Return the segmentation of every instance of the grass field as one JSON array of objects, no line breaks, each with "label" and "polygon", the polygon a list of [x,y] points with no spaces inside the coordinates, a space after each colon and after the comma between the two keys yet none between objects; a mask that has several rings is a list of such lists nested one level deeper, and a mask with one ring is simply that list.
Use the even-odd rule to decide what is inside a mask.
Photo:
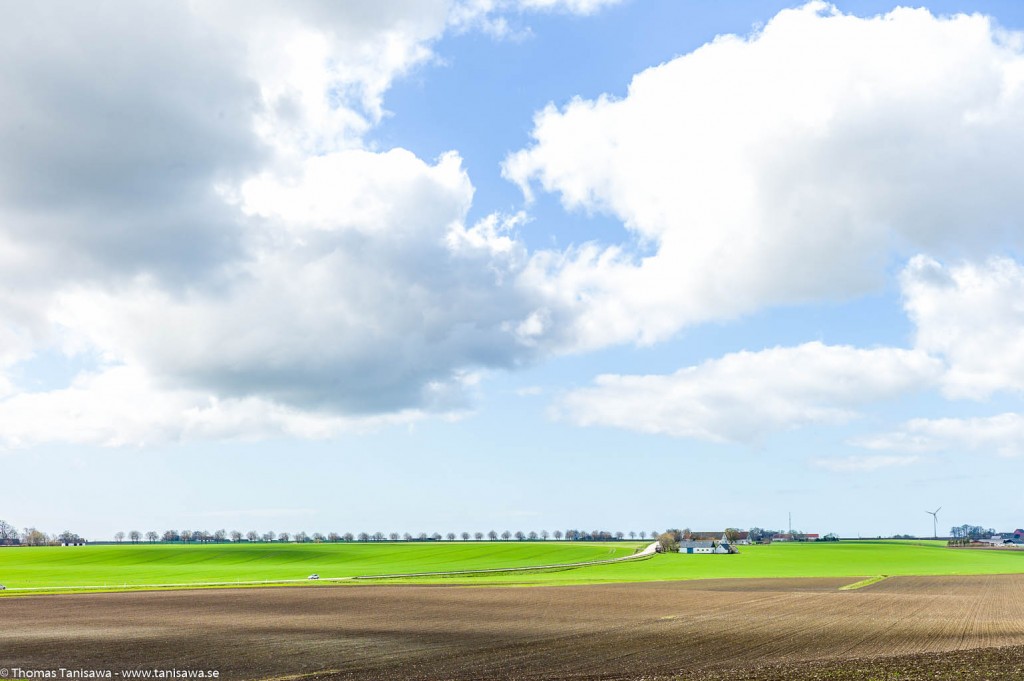
[{"label": "grass field", "polygon": [[0,549],[0,583],[7,587],[7,596],[21,588],[91,586],[128,587],[149,585],[303,579],[313,572],[327,578],[404,573],[509,568],[601,560],[629,556],[641,544],[629,542],[607,544],[580,542],[386,543],[321,544],[106,545],[77,547],[20,547]]},{"label": "grass field", "polygon": [[[601,560],[632,555],[639,543],[498,542],[436,543],[217,545],[148,545],[19,548],[0,550],[0,582],[9,588],[5,595],[16,595],[18,588],[104,586],[112,590],[150,585],[301,579],[314,572],[326,578],[426,572],[497,569]],[[943,541],[850,541],[835,543],[781,544],[743,547],[738,555],[662,555],[646,560],[554,570],[408,578],[386,581],[487,585],[551,585],[729,578],[833,577],[865,578],[881,575],[955,575],[1024,573],[1024,552],[947,549]]]},{"label": "grass field", "polygon": [[594,566],[569,571],[534,574],[501,574],[486,577],[487,581],[499,583],[531,583],[572,584],[725,578],[842,577],[870,577],[880,575],[955,575],[1024,573],[1024,551],[1004,551],[948,549],[943,541],[922,541],[912,542],[883,540],[879,541],[849,541],[834,543],[777,543],[769,545],[740,547],[740,553],[733,555],[696,555],[674,554],[656,556],[653,560]]}]

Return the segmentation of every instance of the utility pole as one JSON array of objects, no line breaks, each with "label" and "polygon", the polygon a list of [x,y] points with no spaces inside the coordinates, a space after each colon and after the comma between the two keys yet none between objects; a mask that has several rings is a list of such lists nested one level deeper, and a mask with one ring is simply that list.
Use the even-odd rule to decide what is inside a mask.
[{"label": "utility pole", "polygon": [[792,515],[790,511],[789,514],[789,532],[791,539],[793,534],[792,527]]}]

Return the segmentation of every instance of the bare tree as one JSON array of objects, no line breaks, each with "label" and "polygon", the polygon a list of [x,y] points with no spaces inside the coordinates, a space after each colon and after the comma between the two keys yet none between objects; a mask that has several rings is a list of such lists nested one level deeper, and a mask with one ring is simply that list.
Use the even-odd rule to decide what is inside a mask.
[{"label": "bare tree", "polygon": [[546,541],[549,538],[550,534],[547,530],[542,530],[540,533],[541,538]]},{"label": "bare tree", "polygon": [[634,531],[630,531],[629,534],[630,539],[634,539],[637,537],[637,533]]},{"label": "bare tree", "polygon": [[453,541],[456,539],[456,535],[454,532],[451,532],[447,533],[446,537],[448,541]]},{"label": "bare tree", "polygon": [[168,530],[163,533],[161,540],[165,542],[172,542],[180,540],[180,535],[174,530]]},{"label": "bare tree", "polygon": [[383,532],[375,532],[372,538],[375,541],[382,541],[386,538]]},{"label": "bare tree", "polygon": [[727,528],[725,531],[725,535],[728,542],[734,544],[738,541],[740,533],[738,529],[734,528]]},{"label": "bare tree", "polygon": [[488,538],[492,541],[497,539],[498,537],[498,533],[494,530],[492,530],[488,532]]},{"label": "bare tree", "polygon": [[393,532],[389,534],[389,537],[390,541],[395,541],[399,540],[399,536],[400,536],[397,532]]},{"label": "bare tree", "polygon": [[435,532],[431,537],[434,541],[439,541],[442,537],[440,533]]},{"label": "bare tree", "polygon": [[337,542],[341,540],[341,536],[338,533],[334,532],[330,532],[328,535],[328,540],[331,542]]},{"label": "bare tree", "polygon": [[316,543],[322,543],[326,540],[326,536],[319,532],[315,532],[312,536],[312,540]]},{"label": "bare tree", "polygon": [[478,540],[483,540],[484,536],[483,532],[478,531],[474,533],[474,539],[480,541]]},{"label": "bare tree", "polygon": [[295,542],[300,543],[304,543],[309,541],[309,537],[305,531],[300,531],[294,535]]},{"label": "bare tree", "polygon": [[251,530],[246,533],[246,538],[250,543],[254,543],[259,540],[259,536],[258,532],[254,530]]},{"label": "bare tree", "polygon": [[83,542],[80,536],[68,530],[65,530],[59,534],[56,539],[62,543],[69,545]]},{"label": "bare tree", "polygon": [[275,532],[269,531],[262,535],[262,541],[269,542],[273,542],[275,538]]},{"label": "bare tree", "polygon": [[11,545],[17,543],[18,539],[18,533],[15,527],[5,521],[0,520],[0,545]]},{"label": "bare tree", "polygon": [[640,531],[639,533],[639,537],[642,541],[643,540],[645,539],[647,535],[645,531]]},{"label": "bare tree", "polygon": [[280,533],[279,538],[281,542],[289,542],[290,538],[290,534],[287,532],[284,532]]},{"label": "bare tree", "polygon": [[21,536],[21,543],[30,546],[43,546],[49,543],[50,539],[46,534],[33,527],[25,528],[24,529]]},{"label": "bare tree", "polygon": [[354,535],[350,532],[346,532],[342,537],[343,541],[350,542],[354,540]]},{"label": "bare tree", "polygon": [[407,533],[404,533],[402,537],[404,541],[412,541],[413,537],[410,533],[406,532]]},{"label": "bare tree", "polygon": [[621,531],[616,531],[614,537],[618,540],[622,540],[624,537],[624,533]]},{"label": "bare tree", "polygon": [[510,531],[507,530],[502,532],[501,537],[504,540],[509,540],[512,535],[511,535]]},{"label": "bare tree", "polygon": [[538,538],[538,533],[535,531],[530,531],[528,537],[531,540],[537,540]]},{"label": "bare tree", "polygon": [[357,535],[358,541],[363,542],[368,541],[369,537],[368,533],[364,532],[361,532]]},{"label": "bare tree", "polygon": [[[240,531],[236,530],[232,530],[229,535],[231,541],[236,543],[240,542],[243,537],[243,535]],[[255,532],[252,533],[255,534]]]},{"label": "bare tree", "polygon": [[213,535],[215,541],[219,543],[220,542],[224,542],[227,538],[227,531],[223,529],[218,529],[220,530],[215,531]]},{"label": "bare tree", "polygon": [[191,530],[185,529],[180,534],[180,540],[186,543],[190,542],[193,538],[193,534]]},{"label": "bare tree", "polygon": [[560,540],[563,536],[563,534],[561,530],[556,530],[553,534],[555,540]]},{"label": "bare tree", "polygon": [[660,551],[666,553],[678,552],[680,538],[677,532],[667,531],[657,537]]},{"label": "bare tree", "polygon": [[464,541],[468,541],[470,538],[470,533],[465,531],[461,533],[461,539]]},{"label": "bare tree", "polygon": [[428,539],[428,537],[427,533],[423,532],[422,532],[418,535],[417,539],[421,541],[424,541]]},{"label": "bare tree", "polygon": [[119,543],[123,542],[123,541],[125,537],[125,532],[121,531],[119,531],[115,533],[114,537],[115,541]]},{"label": "bare tree", "polygon": [[146,533],[146,538],[150,543],[154,543],[158,540],[159,536],[156,532],[151,530]]}]

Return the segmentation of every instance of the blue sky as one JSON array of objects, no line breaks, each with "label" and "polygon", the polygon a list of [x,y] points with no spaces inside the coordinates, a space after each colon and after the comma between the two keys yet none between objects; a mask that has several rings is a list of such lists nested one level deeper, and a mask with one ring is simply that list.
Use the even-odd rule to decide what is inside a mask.
[{"label": "blue sky", "polygon": [[548,0],[437,2],[367,5],[224,3],[215,8],[114,3],[105,18],[68,6],[2,10],[0,98],[15,104],[0,114],[0,452],[5,479],[0,519],[104,540],[129,529],[387,532],[784,527],[849,536],[931,532],[929,510],[941,505],[940,523],[1016,528],[1024,521],[1009,494],[1024,452],[1024,290],[1019,159],[1024,151],[1024,10],[1015,2],[935,3],[913,10],[877,2],[802,3]]}]

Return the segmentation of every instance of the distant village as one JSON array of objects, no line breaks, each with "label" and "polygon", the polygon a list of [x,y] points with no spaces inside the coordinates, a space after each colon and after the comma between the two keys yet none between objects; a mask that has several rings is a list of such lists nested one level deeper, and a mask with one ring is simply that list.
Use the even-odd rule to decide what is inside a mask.
[{"label": "distant village", "polygon": [[[775,542],[837,542],[841,539],[834,532],[823,535],[815,533],[773,531],[756,528],[746,531],[729,528],[723,531],[698,532],[689,530],[668,530],[658,536],[658,552],[674,552],[690,554],[727,554],[738,553],[740,546],[754,544],[769,544]],[[953,548],[998,549],[1024,549],[1024,529],[1017,529],[1012,532],[997,532],[993,529],[970,525],[962,525],[951,529],[949,537],[932,539],[947,539],[947,545]],[[886,539],[928,539],[909,535],[896,535]],[[860,537],[856,539],[871,539]]]},{"label": "distant village", "polygon": [[782,532],[755,527],[745,531],[729,528],[723,531],[699,531],[671,529],[657,536],[658,552],[665,553],[710,554],[726,554],[737,553],[740,546],[754,544],[769,544],[773,542],[802,542],[839,541],[839,537],[833,533],[824,535],[794,531]]}]

